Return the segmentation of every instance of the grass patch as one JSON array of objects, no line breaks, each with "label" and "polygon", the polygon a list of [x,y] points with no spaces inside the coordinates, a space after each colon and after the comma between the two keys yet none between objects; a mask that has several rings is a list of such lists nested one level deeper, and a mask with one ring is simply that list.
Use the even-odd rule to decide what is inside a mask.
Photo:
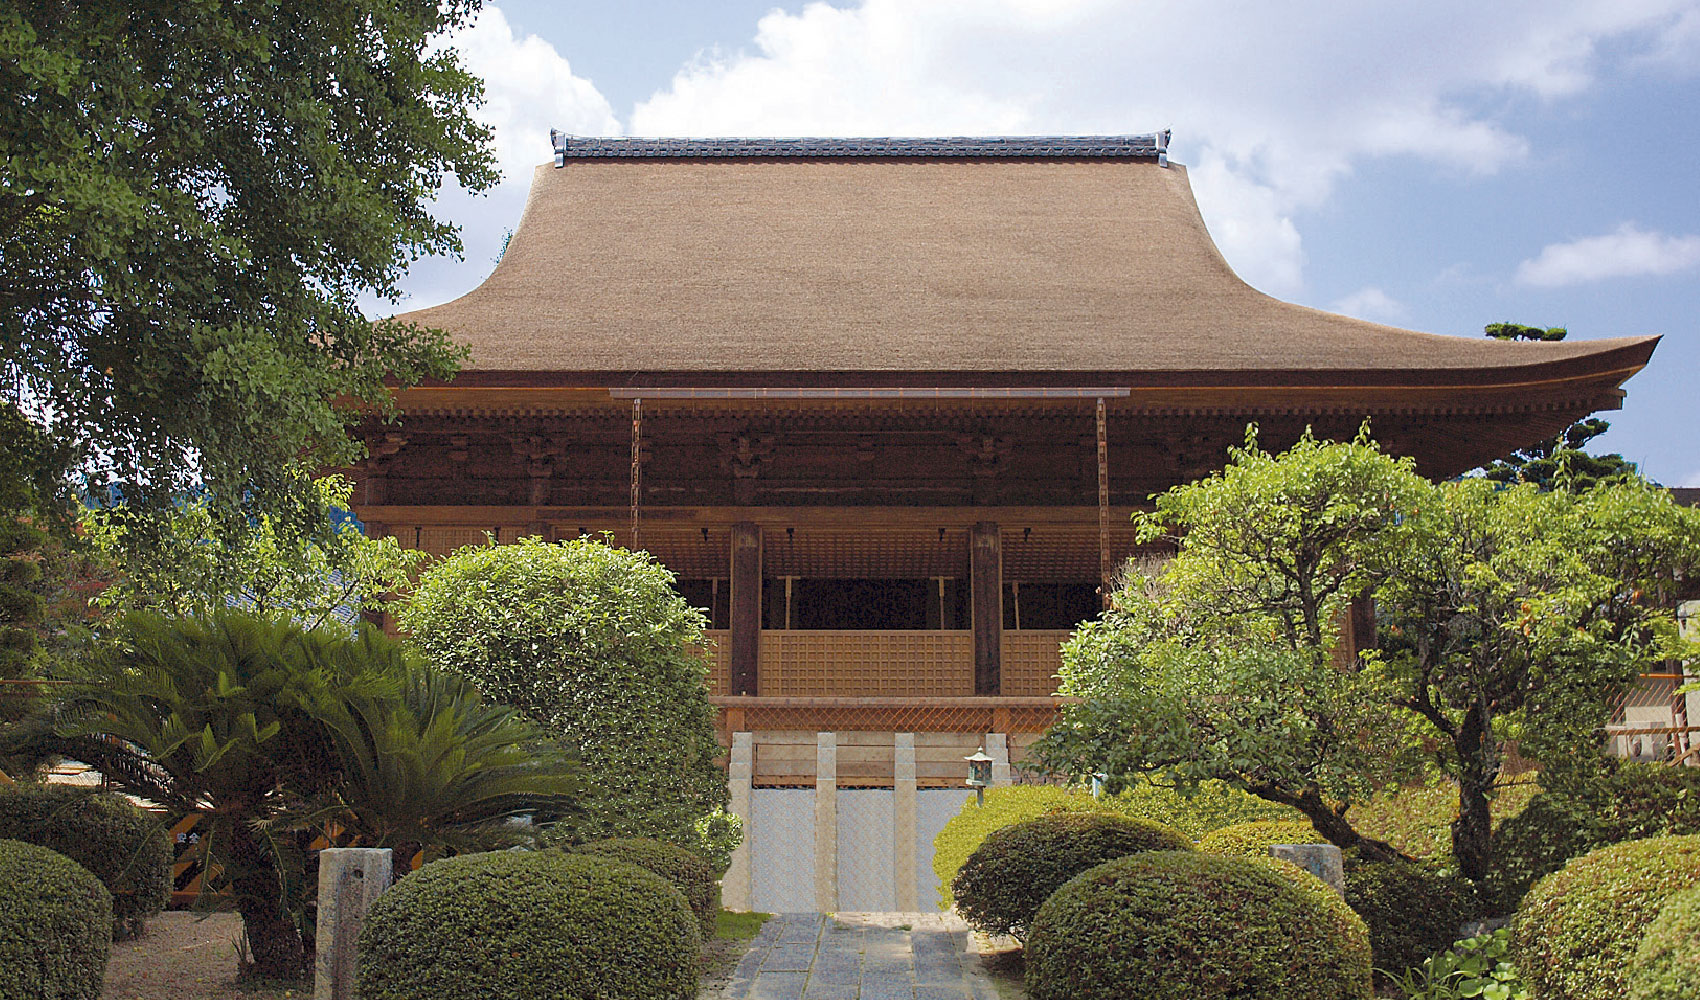
[{"label": "grass patch", "polygon": [[[1451,849],[1450,823],[1457,816],[1458,790],[1456,785],[1444,781],[1431,785],[1413,785],[1382,792],[1369,801],[1352,807],[1346,818],[1360,833],[1383,840],[1414,857],[1449,860]],[[1533,773],[1505,779],[1492,802],[1493,826],[1518,813],[1539,790]]]},{"label": "grass patch", "polygon": [[722,909],[717,913],[714,936],[715,940],[746,941],[755,936],[765,922],[771,918],[772,914],[757,912],[741,912]]}]

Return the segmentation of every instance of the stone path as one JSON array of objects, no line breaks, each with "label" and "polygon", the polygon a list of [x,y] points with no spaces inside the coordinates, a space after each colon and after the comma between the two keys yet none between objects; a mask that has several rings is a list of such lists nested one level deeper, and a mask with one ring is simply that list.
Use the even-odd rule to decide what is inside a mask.
[{"label": "stone path", "polygon": [[776,914],[762,928],[738,966],[724,994],[727,1000],[998,1000],[998,992],[981,967],[979,956],[970,950],[968,927],[952,914],[928,913]]}]

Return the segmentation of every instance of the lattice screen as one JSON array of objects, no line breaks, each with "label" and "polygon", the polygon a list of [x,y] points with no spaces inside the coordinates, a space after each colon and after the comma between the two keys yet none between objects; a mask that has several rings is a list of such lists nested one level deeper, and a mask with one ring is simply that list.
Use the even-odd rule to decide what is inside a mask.
[{"label": "lattice screen", "polygon": [[758,666],[758,689],[763,695],[830,696],[889,696],[913,694],[944,696],[966,696],[974,694],[973,639],[969,631],[921,631],[899,632],[853,631],[794,631],[775,630],[762,632]]}]

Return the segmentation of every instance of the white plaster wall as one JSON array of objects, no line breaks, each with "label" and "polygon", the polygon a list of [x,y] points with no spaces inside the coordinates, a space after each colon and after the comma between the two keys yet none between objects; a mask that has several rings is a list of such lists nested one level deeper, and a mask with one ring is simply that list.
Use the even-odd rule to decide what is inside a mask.
[{"label": "white plaster wall", "polygon": [[[751,906],[753,910],[774,913],[815,911],[814,885],[815,831],[814,807],[815,793],[813,789],[758,789],[751,792],[751,816],[746,828],[751,862]],[[845,793],[839,792],[841,804]]]},{"label": "white plaster wall", "polygon": [[940,898],[937,878],[932,869],[934,839],[949,819],[958,814],[966,801],[973,796],[973,791],[953,789],[919,789],[917,794],[916,843],[915,847],[917,890],[917,904],[921,911],[939,910]]},{"label": "white plaster wall", "polygon": [[840,912],[889,911],[896,909],[894,878],[894,792],[889,789],[839,789],[837,793],[838,820],[838,903]]}]

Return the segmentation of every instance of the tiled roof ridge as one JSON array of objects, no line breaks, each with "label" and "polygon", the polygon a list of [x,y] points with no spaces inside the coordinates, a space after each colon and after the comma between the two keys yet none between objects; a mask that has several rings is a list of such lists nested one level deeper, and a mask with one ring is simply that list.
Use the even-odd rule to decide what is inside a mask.
[{"label": "tiled roof ridge", "polygon": [[952,158],[1098,158],[1166,160],[1170,131],[1120,135],[943,137],[680,138],[582,137],[551,129],[551,137],[557,167],[570,159],[704,158],[859,158],[863,157]]}]

